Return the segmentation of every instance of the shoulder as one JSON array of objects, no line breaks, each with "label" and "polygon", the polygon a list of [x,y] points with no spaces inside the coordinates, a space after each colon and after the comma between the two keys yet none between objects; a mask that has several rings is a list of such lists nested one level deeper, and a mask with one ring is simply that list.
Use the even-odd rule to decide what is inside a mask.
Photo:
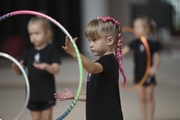
[{"label": "shoulder", "polygon": [[99,60],[114,60],[115,58],[114,54],[110,54],[102,56]]},{"label": "shoulder", "polygon": [[161,42],[159,41],[153,40],[149,40],[148,43],[150,47],[151,48],[155,51],[159,51],[161,48]]},{"label": "shoulder", "polygon": [[110,55],[105,55],[103,56],[98,60],[96,62],[100,63],[103,67],[105,73],[107,73],[113,70],[114,68],[114,66],[118,66],[118,63],[114,55],[115,54],[108,54]]},{"label": "shoulder", "polygon": [[140,39],[138,38],[134,39],[129,43],[139,43],[140,41]]},{"label": "shoulder", "polygon": [[28,47],[30,48],[26,48],[24,51],[24,53],[28,53],[26,54],[30,53],[35,50],[34,47]]},{"label": "shoulder", "polygon": [[28,57],[32,55],[33,54],[35,49],[32,47],[28,48],[26,48],[21,56],[21,58],[19,59],[26,61]]},{"label": "shoulder", "polygon": [[54,46],[50,45],[49,44],[46,48],[47,51],[52,52],[57,52],[57,50]]},{"label": "shoulder", "polygon": [[159,46],[161,45],[161,42],[157,40],[149,40],[148,42],[151,44]]},{"label": "shoulder", "polygon": [[133,40],[127,45],[131,48],[133,48],[138,45],[141,44],[141,40],[137,38]]},{"label": "shoulder", "polygon": [[95,61],[101,63],[99,64],[110,65],[114,65],[112,64],[117,63],[117,61],[114,55],[115,54],[108,54],[110,55],[106,55],[102,56],[99,60]]},{"label": "shoulder", "polygon": [[49,45],[45,48],[51,50],[55,50],[55,47],[53,45]]}]

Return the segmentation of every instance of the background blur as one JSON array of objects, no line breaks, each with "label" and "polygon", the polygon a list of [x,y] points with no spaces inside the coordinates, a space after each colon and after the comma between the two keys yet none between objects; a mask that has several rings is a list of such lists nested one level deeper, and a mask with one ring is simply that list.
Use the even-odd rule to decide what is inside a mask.
[{"label": "background blur", "polygon": [[[132,27],[132,22],[134,18],[140,15],[148,15],[156,21],[157,25],[157,36],[163,45],[160,53],[162,61],[157,74],[157,85],[155,91],[156,108],[155,115],[155,120],[180,120],[180,52],[180,0],[53,0],[0,0],[0,16],[13,11],[20,10],[33,10],[42,12],[50,16],[59,22],[65,27],[72,37],[78,37],[77,44],[80,51],[91,59],[94,60],[98,58],[93,57],[89,49],[88,42],[84,35],[84,30],[89,21],[99,16],[109,15],[119,20],[123,26]],[[21,109],[24,103],[25,91],[25,82],[23,77],[19,77],[14,74],[11,68],[12,62],[0,56],[0,116],[6,120],[12,120],[18,113]],[[10,17],[0,22],[0,52],[4,52],[18,59],[21,55],[24,49],[31,46],[27,31],[27,24],[32,15],[20,15],[18,16]],[[53,24],[54,36],[54,41],[53,45],[57,48],[62,59],[61,69],[60,73],[56,76],[57,92],[62,92],[63,88],[66,87],[75,91],[77,90],[79,78],[78,66],[77,62],[67,55],[61,48],[64,43],[64,33]],[[121,101],[125,120],[139,120],[140,116],[137,96],[135,91],[126,91],[122,89],[121,92]],[[85,120],[85,103],[79,102],[77,104],[70,114],[65,119],[70,120],[72,119]],[[124,57],[123,65],[129,82],[132,81],[133,75],[133,65],[132,54]],[[68,108],[72,101],[61,102],[57,101],[57,104],[54,108],[53,118],[55,119],[59,116]],[[124,33],[124,45],[132,40],[133,34],[129,33]],[[26,110],[21,119],[24,120],[31,120],[31,118],[28,110]],[[85,93],[86,79],[86,71],[84,71],[84,79],[82,93]],[[122,78],[120,78],[120,82],[122,82]]]}]

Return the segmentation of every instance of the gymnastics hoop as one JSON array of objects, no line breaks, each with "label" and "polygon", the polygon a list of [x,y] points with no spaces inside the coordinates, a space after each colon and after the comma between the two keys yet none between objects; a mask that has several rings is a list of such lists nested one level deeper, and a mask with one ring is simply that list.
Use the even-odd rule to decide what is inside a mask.
[{"label": "gymnastics hoop", "polygon": [[145,37],[135,32],[132,28],[128,27],[123,27],[122,30],[124,32],[131,32],[139,37],[143,44],[146,50],[147,60],[145,73],[139,83],[136,84],[132,86],[128,86],[124,87],[123,84],[120,84],[120,88],[128,90],[133,90],[142,85],[143,85],[143,84],[146,80],[148,75],[148,71],[150,67],[150,63],[151,65],[150,61],[151,57],[149,46]]},{"label": "gymnastics hoop", "polygon": [[26,109],[28,103],[30,92],[30,90],[28,78],[24,69],[22,66],[16,59],[9,55],[5,53],[1,52],[0,51],[0,56],[4,57],[10,60],[16,64],[20,69],[25,79],[26,85],[26,89],[27,89],[26,93],[25,102],[22,109],[15,119],[13,120],[18,120],[22,115]]},{"label": "gymnastics hoop", "polygon": [[63,31],[65,35],[69,36],[70,40],[72,43],[76,53],[79,67],[79,73],[80,77],[78,89],[76,95],[74,99],[67,110],[59,117],[55,120],[61,120],[65,118],[70,112],[74,107],[76,103],[77,102],[82,88],[83,78],[83,71],[82,62],[79,51],[76,44],[75,43],[73,39],[66,29],[58,22],[54,19],[47,15],[39,12],[28,10],[17,10],[19,11],[14,11],[6,14],[0,17],[0,21],[1,21],[9,17],[17,15],[26,14],[34,15],[42,17],[48,20],[53,23]]}]

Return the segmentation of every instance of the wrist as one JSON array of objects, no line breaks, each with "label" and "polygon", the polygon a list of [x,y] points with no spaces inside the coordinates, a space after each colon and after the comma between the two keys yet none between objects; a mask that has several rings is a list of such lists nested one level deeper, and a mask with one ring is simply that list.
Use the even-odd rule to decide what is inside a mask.
[{"label": "wrist", "polygon": [[152,69],[156,70],[157,68],[157,66],[152,66]]},{"label": "wrist", "polygon": [[75,52],[71,54],[72,57],[76,59],[77,57],[76,52]]},{"label": "wrist", "polygon": [[48,64],[46,63],[44,63],[44,70],[47,70],[48,66]]},{"label": "wrist", "polygon": [[73,94],[73,99],[75,99],[75,95],[76,96],[74,92]]}]

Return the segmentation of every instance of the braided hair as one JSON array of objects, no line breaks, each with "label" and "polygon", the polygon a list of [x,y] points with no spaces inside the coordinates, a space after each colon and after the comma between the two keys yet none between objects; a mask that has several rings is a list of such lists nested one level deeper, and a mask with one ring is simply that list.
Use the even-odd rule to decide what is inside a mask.
[{"label": "braided hair", "polygon": [[[114,37],[115,43],[115,55],[118,62],[119,66],[118,66],[121,73],[124,79],[124,81],[123,85],[125,86],[126,82],[126,76],[123,69],[122,64],[122,28],[120,22],[113,18],[109,16],[101,17],[102,16],[98,17],[94,20],[91,21],[88,25],[85,31],[85,33],[86,37],[93,38],[102,38],[102,36],[108,36],[106,37],[112,36]],[[90,29],[87,28],[92,28]]]}]

